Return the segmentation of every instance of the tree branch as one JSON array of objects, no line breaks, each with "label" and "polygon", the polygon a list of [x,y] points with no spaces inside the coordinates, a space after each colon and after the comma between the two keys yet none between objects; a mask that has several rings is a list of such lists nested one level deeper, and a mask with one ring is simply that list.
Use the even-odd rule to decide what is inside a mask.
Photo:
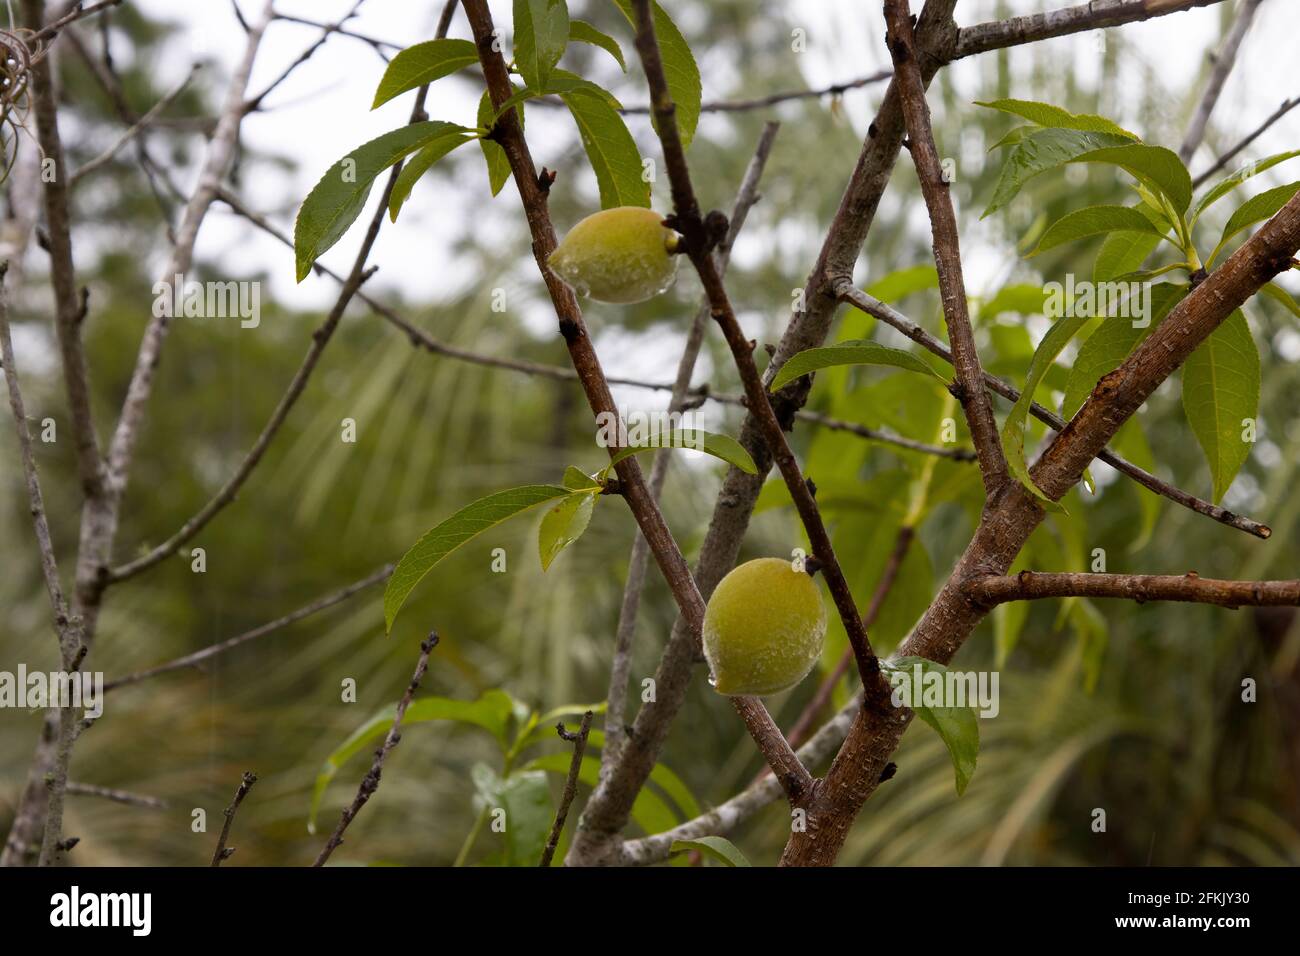
[{"label": "tree branch", "polygon": [[1214,174],[1225,167],[1227,163],[1291,110],[1300,104],[1300,95],[1284,101],[1275,112],[1268,117],[1263,123],[1224,153],[1208,168],[1193,180],[1193,188],[1198,188],[1202,185]]},{"label": "tree branch", "polygon": [[383,766],[389,754],[400,740],[399,729],[405,714],[426,672],[430,655],[439,642],[437,632],[431,632],[421,645],[421,651],[413,676],[396,707],[393,723],[379,749],[375,751],[373,762],[362,782],[352,803],[342,811],[339,823],[313,863],[312,867],[322,867],[343,840],[343,834],[369,799],[378,789]]},{"label": "tree branch", "polygon": [[1240,46],[1253,20],[1262,0],[1242,0],[1235,20],[1219,51],[1212,58],[1213,66],[1203,96],[1191,122],[1178,154],[1184,165],[1188,164],[1203,140],[1210,115],[1218,101],[1224,85],[1235,64]]},{"label": "tree branch", "polygon": [[105,683],[103,689],[105,693],[116,688],[136,683],[166,673],[195,666],[245,643],[254,640],[283,629],[296,622],[339,604],[367,588],[386,581],[391,574],[394,566],[389,564],[356,582],[322,597],[277,619],[200,650],[144,670],[131,673]]},{"label": "tree branch", "polygon": [[133,793],[128,791],[77,782],[69,781],[66,786],[66,793],[70,796],[87,796],[100,798],[130,806],[148,809],[167,809],[168,805],[166,801],[151,796]]},{"label": "tree branch", "polygon": [[[1226,525],[1264,539],[1272,534],[1270,527],[1246,517],[1241,516],[1181,490],[1122,458],[1106,448],[1097,457],[1149,490],[1189,509]],[[891,307],[845,282],[839,286],[840,298],[884,322],[932,353],[951,363],[953,355],[944,344]],[[1021,397],[1021,392],[1003,380],[986,372],[983,376],[985,387],[1014,403]],[[1029,408],[1034,416],[1058,432],[1066,428],[1065,420],[1036,402]]]},{"label": "tree branch", "polygon": [[575,796],[578,778],[594,714],[589,710],[584,713],[579,730],[572,734],[566,731],[562,721],[556,724],[556,728],[561,739],[573,743],[573,753],[562,795],[548,839],[538,865],[543,869],[550,866],[571,805]]},{"label": "tree branch", "polygon": [[975,344],[964,285],[955,212],[934,139],[924,82],[919,65],[908,0],[886,0],[887,41],[893,60],[911,152],[932,226],[934,254],[959,395],[979,460],[988,501],[996,500],[1008,481],[1008,469],[990,400],[983,383],[983,372]]},{"label": "tree branch", "polygon": [[1183,575],[1158,575],[1032,572],[1025,570],[1014,576],[993,576],[971,579],[965,583],[966,593],[974,600],[988,607],[1011,601],[1078,596],[1082,597],[1130,599],[1140,604],[1152,601],[1167,601],[1212,604],[1235,609],[1242,606],[1300,606],[1300,580],[1258,581],[1242,581],[1201,578],[1194,571]]},{"label": "tree branch", "polygon": [[224,823],[209,867],[217,868],[236,851],[234,847],[228,847],[227,843],[235,815],[246,796],[258,779],[257,774],[250,772],[246,772],[242,775],[241,782],[231,803],[223,812]]}]

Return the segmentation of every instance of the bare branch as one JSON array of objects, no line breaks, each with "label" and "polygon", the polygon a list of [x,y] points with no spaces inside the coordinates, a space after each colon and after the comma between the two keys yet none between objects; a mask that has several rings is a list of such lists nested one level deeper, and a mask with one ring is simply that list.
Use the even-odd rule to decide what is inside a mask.
[{"label": "bare branch", "polygon": [[[848,91],[890,80],[893,71],[882,70],[854,79],[813,89],[782,91],[754,98],[734,100],[708,101],[701,104],[700,112],[742,112],[766,108],[786,102],[803,99],[817,99],[827,96],[838,96]],[[623,114],[648,114],[652,111],[650,105],[634,105],[621,109]]]},{"label": "bare branch", "polygon": [[85,8],[81,2],[75,3],[69,12],[36,32],[32,39],[35,44],[51,40],[57,37],[61,30],[73,22],[89,17],[121,4],[122,0],[101,0]]},{"label": "bare branch", "polygon": [[1133,600],[1140,604],[1152,601],[1166,601],[1210,604],[1233,608],[1245,606],[1300,606],[1300,580],[1260,581],[1242,581],[1201,578],[1194,571],[1181,575],[1156,575],[1081,573],[1044,573],[1025,570],[1014,576],[994,576],[974,578],[966,582],[965,589],[971,599],[989,607],[1011,601],[1077,596],[1093,598],[1112,598]]},{"label": "bare branch", "polygon": [[245,772],[242,776],[241,782],[231,803],[223,812],[225,819],[210,866],[214,868],[219,866],[235,852],[235,847],[227,847],[227,842],[236,812],[258,778],[256,774],[251,772]]},{"label": "bare branch", "polygon": [[154,667],[128,674],[105,683],[104,692],[148,679],[161,674],[196,666],[245,643],[278,631],[308,617],[342,603],[361,591],[385,581],[391,575],[394,565],[388,564],[364,578],[307,604],[277,619],[200,650]]},{"label": "bare branch", "polygon": [[1241,44],[1253,20],[1262,0],[1242,0],[1237,16],[1219,51],[1212,58],[1213,65],[1205,91],[1179,150],[1179,157],[1184,164],[1188,164],[1203,140],[1210,115],[1218,101],[1224,85],[1236,62]]},{"label": "bare branch", "polygon": [[[251,97],[241,105],[244,114],[260,109],[265,98],[289,78],[298,67],[310,60],[313,55],[328,42],[329,38],[350,20],[356,17],[365,0],[355,0],[354,4],[346,14],[336,22],[325,26],[321,35],[308,47],[259,93]],[[270,15],[271,19],[280,19],[272,10]]]},{"label": "bare branch", "polygon": [[66,784],[66,793],[70,796],[87,796],[100,798],[130,806],[148,809],[167,809],[168,805],[166,801],[151,796],[133,793],[128,791],[71,781]]},{"label": "bare branch", "polygon": [[343,840],[343,834],[365,804],[378,789],[383,766],[389,754],[400,740],[399,729],[407,709],[426,672],[430,655],[439,642],[437,632],[431,632],[421,645],[421,652],[412,678],[397,705],[393,723],[382,745],[375,753],[371,767],[363,779],[356,796],[350,805],[343,810],[339,823],[313,863],[312,867],[322,867]]},{"label": "bare branch", "polygon": [[[1113,453],[1106,448],[1097,457],[1149,490],[1189,509],[1228,526],[1266,540],[1272,533],[1269,527],[1247,517],[1238,515],[1177,488]],[[847,282],[839,286],[841,298],[886,323],[929,351],[951,363],[951,353],[944,344],[888,305],[854,288]],[[1020,391],[1001,379],[985,372],[984,383],[987,389],[1015,403],[1021,396]],[[1067,426],[1065,420],[1036,402],[1029,407],[1032,414],[1059,433]]]},{"label": "bare branch", "polygon": [[565,730],[563,722],[557,723],[556,728],[561,739],[573,743],[573,752],[561,799],[549,836],[538,865],[543,869],[550,866],[571,805],[575,796],[578,778],[594,713],[589,710],[584,713],[579,730],[575,733],[570,733]]},{"label": "bare branch", "polygon": [[965,292],[955,212],[934,139],[924,81],[918,61],[908,0],[886,0],[887,41],[895,65],[896,79],[910,142],[910,149],[932,226],[934,252],[942,301],[959,392],[957,396],[962,405],[980,463],[988,501],[999,496],[1008,479],[1008,469],[990,399],[983,385],[983,372],[975,344]]},{"label": "bare branch", "polygon": [[1092,0],[1076,6],[974,25],[959,30],[951,59],[957,59],[976,54],[1098,28],[1112,27],[1196,8],[1214,5],[1223,0]]}]

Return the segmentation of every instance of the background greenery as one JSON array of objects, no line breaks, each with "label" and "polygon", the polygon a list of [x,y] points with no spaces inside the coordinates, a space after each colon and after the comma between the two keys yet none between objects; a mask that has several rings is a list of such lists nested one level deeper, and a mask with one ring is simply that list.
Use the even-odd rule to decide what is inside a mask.
[{"label": "background greenery", "polygon": [[[1002,669],[1002,714],[983,722],[979,770],[959,800],[940,739],[918,723],[898,754],[899,774],[870,801],[841,857],[842,864],[1268,864],[1300,862],[1300,630],[1291,611],[1037,602],[1022,621],[1003,611],[980,628],[957,658],[961,669],[991,668],[1018,632]],[[111,693],[105,717],[78,745],[72,778],[166,798],[159,812],[73,796],[66,825],[81,864],[202,864],[216,835],[191,833],[190,809],[206,807],[210,829],[247,768],[262,776],[236,822],[234,865],[308,863],[322,840],[305,829],[313,782],[324,758],[405,686],[425,630],[443,635],[421,693],[468,700],[499,687],[538,711],[603,699],[633,523],[625,509],[604,503],[586,536],[543,576],[534,550],[538,514],[500,526],[457,553],[419,587],[387,640],[377,590],[209,663]],[[180,556],[110,592],[92,663],[109,678],[201,647],[267,621],[397,558],[423,531],[471,499],[511,485],[557,480],[566,464],[600,465],[579,387],[429,356],[374,314],[354,305],[292,417],[239,500],[199,536],[208,571],[195,575]],[[1079,245],[1022,260],[1025,233],[1085,203],[1125,201],[1126,188],[1101,169],[1035,179],[1007,213],[976,223],[998,171],[983,151],[1012,124],[970,101],[1012,95],[1110,115],[1151,142],[1177,145],[1196,91],[1165,89],[1153,63],[1141,83],[1082,86],[1046,52],[982,57],[975,86],[942,72],[930,95],[941,153],[959,158],[955,195],[982,305],[975,312],[986,366],[1020,382],[1045,318],[987,306],[997,289],[1091,272],[1091,249]],[[1036,531],[1022,565],[1043,570],[1086,570],[1093,548],[1105,548],[1109,571],[1184,572],[1233,577],[1296,577],[1297,544],[1296,322],[1270,300],[1246,308],[1264,363],[1262,439],[1225,503],[1274,527],[1266,544],[1162,502],[1099,467],[1100,494],[1070,493],[1070,513]],[[184,321],[169,341],[125,508],[118,558],[165,538],[218,488],[268,418],[323,315],[268,301],[256,332],[222,321]],[[690,154],[703,201],[727,208],[765,118],[784,124],[728,282],[748,332],[764,343],[778,338],[861,145],[844,105],[828,98],[705,118]],[[472,768],[502,759],[490,735],[465,723],[412,725],[336,860],[357,863],[448,864],[459,856],[478,815]],[[152,296],[148,257],[165,243],[155,202],[129,155],[77,196],[79,266],[93,296],[86,332],[101,430],[112,427]],[[470,223],[457,234],[458,273],[484,277],[453,302],[400,302],[401,312],[439,339],[489,354],[566,364],[560,337],[527,317],[546,310],[520,215],[505,235],[485,236]],[[926,458],[801,423],[793,437],[807,472],[818,482],[835,541],[861,604],[869,597]],[[671,8],[699,57],[707,101],[800,87],[789,45],[792,10],[756,16],[753,2],[675,3]],[[57,665],[11,429],[0,430],[0,669]],[[75,553],[78,493],[41,272],[45,261],[34,255],[27,291],[14,308],[30,414],[58,420],[61,441],[37,446],[47,500],[65,568]],[[979,512],[974,466],[940,462],[921,533],[873,636],[886,650],[904,635],[965,545]],[[751,780],[761,763],[732,710],[699,674],[663,757],[702,806],[723,800]],[[838,417],[932,441],[944,393],[904,376],[871,371],[820,375],[810,405]],[[686,269],[673,292],[636,307],[587,309],[601,353],[644,355],[642,377],[668,381],[699,290]],[[863,284],[931,259],[915,174],[902,157],[859,265]],[[1159,473],[1208,498],[1209,472],[1185,424],[1174,381],[1150,400],[1140,418]],[[96,155],[121,129],[110,106],[74,57],[63,60],[66,135],[74,166]],[[664,510],[688,557],[694,556],[713,506],[722,466],[692,458],[673,463]],[[134,55],[119,65],[141,113],[163,93],[148,64],[175,51],[172,32],[126,7],[112,22]],[[39,725],[39,714],[0,711],[0,828],[7,828]],[[597,204],[577,141],[550,138],[545,162],[565,177],[551,198],[556,223],[571,224]],[[632,688],[651,672],[674,617],[672,599],[653,571],[638,626]],[[788,553],[803,540],[782,488],[770,489],[741,557]],[[417,188],[411,205],[437,206],[439,190],[488,192],[480,155],[466,148]],[[732,836],[753,862],[774,862],[789,824],[777,805]],[[643,101],[636,67],[620,82],[605,54],[577,51],[569,68],[600,73],[627,102]],[[364,772],[364,755],[344,765],[323,798],[322,826],[331,826]],[[695,381],[738,391],[722,341],[711,333]],[[181,127],[154,135],[154,153],[188,169],[201,143]],[[943,329],[936,293],[920,287],[895,303],[933,333]],[[169,113],[201,116],[220,96],[220,78],[209,77]],[[833,335],[901,343],[857,313],[844,313]],[[788,726],[817,685],[813,678],[768,705]],[[508,850],[500,836],[484,831],[463,858],[498,863]],[[236,182],[283,162],[277,155],[244,155]],[[707,406],[708,427],[737,433],[738,410]],[[622,25],[602,3],[572,4],[611,33]],[[1130,65],[1123,31],[1110,32],[1103,62]],[[621,402],[655,409],[663,394],[626,389]],[[647,155],[657,154],[643,116],[629,123]],[[511,312],[491,312],[490,287],[506,285]],[[548,733],[517,764],[564,747]],[[867,119],[884,90],[847,100]],[[1244,676],[1259,681],[1259,704],[1238,702]],[[357,82],[376,82],[383,64],[362,59]],[[343,417],[359,422],[356,444],[338,440]],[[507,549],[508,573],[488,571],[495,547]],[[1107,809],[1108,833],[1090,832],[1094,807]],[[339,702],[344,678],[358,682],[358,703]],[[826,651],[829,665],[845,646],[838,632]],[[1286,181],[1269,171],[1250,193]],[[516,211],[509,185],[495,203]],[[274,212],[286,223],[298,197]]]}]

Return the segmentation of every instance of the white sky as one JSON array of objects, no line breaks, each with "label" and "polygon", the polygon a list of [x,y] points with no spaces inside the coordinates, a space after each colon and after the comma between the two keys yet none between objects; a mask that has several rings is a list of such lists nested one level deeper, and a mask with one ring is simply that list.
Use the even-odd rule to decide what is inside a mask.
[{"label": "white sky", "polygon": [[[329,165],[359,144],[406,121],[413,93],[370,112],[370,101],[384,65],[369,47],[348,37],[335,37],[268,100],[274,110],[249,117],[243,129],[247,144],[294,160],[297,173],[250,177],[243,187],[247,201],[290,228],[295,206]],[[386,222],[371,260],[383,267],[372,283],[416,300],[446,296],[474,278],[448,260],[448,245],[469,224],[490,236],[524,228],[510,185],[495,202],[488,202],[483,179],[450,189],[433,180],[419,185],[396,227]],[[820,86],[874,72],[888,63],[879,4],[850,0],[803,0],[777,4],[754,2],[755,16],[783,17],[787,27],[807,30],[809,53],[791,58],[803,75],[790,75],[788,87]],[[1265,0],[1210,125],[1216,130],[1245,134],[1287,97],[1300,92],[1294,68],[1300,49],[1297,33],[1300,0]],[[206,223],[198,246],[201,257],[223,261],[232,277],[268,267],[275,276],[269,294],[295,307],[324,307],[336,291],[331,280],[312,277],[295,287],[291,251],[225,213],[216,213]],[[1175,93],[1171,110],[1182,110],[1206,49],[1220,33],[1220,9],[1211,6],[1119,28],[1158,66],[1162,83]],[[218,56],[230,69],[242,51],[242,36],[227,0],[129,0],[151,13],[181,23],[196,51]],[[349,28],[404,45],[431,37],[441,2],[435,0],[368,0]],[[320,33],[312,28],[277,21],[267,34],[251,87],[258,91]],[[448,79],[433,85],[428,108],[430,116],[472,124],[478,92],[469,82]],[[1096,33],[1049,40],[1051,52],[1086,85],[1097,81]],[[351,7],[352,0],[277,0],[279,11],[331,22]],[[531,113],[529,132],[539,165],[564,146],[565,129]],[[977,100],[988,77],[989,59],[972,58],[950,66],[962,97]],[[1259,156],[1297,145],[1300,109],[1269,131],[1246,155]],[[843,113],[863,133],[884,87],[876,86],[846,95]],[[702,57],[705,100],[732,92],[728,64]],[[963,0],[958,7],[958,23],[969,24],[996,17],[995,0]],[[327,263],[344,272],[360,240],[359,226],[324,257]],[[1013,12],[1036,12],[1068,5],[1068,0],[1009,0]],[[996,278],[976,260],[966,270],[973,293]],[[179,59],[157,65],[166,85],[183,75],[189,65]],[[655,153],[646,121],[631,117],[630,125],[649,156]],[[827,165],[837,192],[853,161],[848,157]],[[510,4],[494,2],[494,17],[507,30]],[[467,36],[463,13],[458,11],[451,35]],[[262,0],[239,0],[247,16],[255,16]],[[709,129],[725,131],[726,114],[707,118]],[[624,102],[643,100],[632,85]],[[634,56],[630,41],[623,44],[630,59]],[[576,15],[585,4],[571,0]],[[634,65],[628,83],[640,78]]]}]

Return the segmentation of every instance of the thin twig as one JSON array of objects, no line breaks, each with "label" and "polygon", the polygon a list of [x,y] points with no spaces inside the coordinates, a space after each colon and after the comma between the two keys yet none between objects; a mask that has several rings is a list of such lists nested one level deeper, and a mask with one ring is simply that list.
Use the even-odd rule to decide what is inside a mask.
[{"label": "thin twig", "polygon": [[[1097,457],[1154,493],[1225,525],[1266,540],[1272,533],[1268,526],[1215,505],[1178,488],[1120,457],[1108,449],[1104,449]],[[944,344],[888,305],[857,289],[846,281],[837,286],[840,298],[891,326],[932,353],[951,363],[951,352]],[[986,388],[1014,403],[1021,397],[1020,391],[1001,379],[986,372],[983,379]],[[1067,426],[1064,419],[1035,402],[1029,407],[1032,414],[1059,433]]]},{"label": "thin twig", "polygon": [[966,581],[965,588],[970,598],[988,607],[1012,601],[1065,597],[1111,598],[1133,600],[1140,604],[1152,601],[1186,602],[1217,605],[1235,609],[1244,606],[1300,606],[1300,580],[1243,581],[1202,578],[1194,572],[1178,575],[1113,574],[1105,573],[1047,573],[1024,570],[1017,575],[979,577]]},{"label": "thin twig", "polygon": [[561,739],[573,743],[573,752],[560,803],[545,847],[538,865],[543,869],[550,866],[568,815],[569,809],[575,797],[578,779],[594,713],[590,709],[584,713],[579,730],[575,733],[566,732],[563,722],[557,723],[556,728]]},{"label": "thin twig", "polygon": [[161,99],[143,116],[131,126],[103,153],[87,162],[71,174],[69,187],[74,189],[79,181],[97,169],[111,162],[120,151],[124,147],[154,122],[158,116],[182,94],[198,71],[202,68],[197,62],[182,81]]},{"label": "thin twig", "polygon": [[[365,0],[356,0],[350,10],[335,23],[326,25],[321,34],[312,45],[306,48],[272,81],[257,94],[247,99],[242,105],[242,111],[246,114],[260,109],[265,98],[289,78],[298,67],[310,60],[313,55],[327,43],[330,37],[349,21],[356,17]],[[280,19],[273,12],[272,19]]]},{"label": "thin twig", "polygon": [[235,815],[246,796],[258,779],[257,775],[252,772],[244,772],[239,786],[230,805],[223,811],[224,817],[224,822],[210,866],[214,868],[218,867],[235,852],[235,847],[228,847],[227,843]]},{"label": "thin twig", "polygon": [[1235,20],[1219,51],[1212,58],[1213,66],[1202,98],[1190,124],[1178,154],[1184,165],[1188,164],[1204,138],[1209,118],[1219,98],[1226,81],[1236,63],[1241,44],[1254,18],[1262,0],[1242,0]]},{"label": "thin twig", "polygon": [[83,7],[82,3],[74,4],[72,10],[48,25],[36,32],[32,38],[32,43],[41,43],[55,38],[63,28],[74,22],[99,13],[112,7],[118,6],[123,0],[101,0],[88,7]]},{"label": "thin twig", "polygon": [[195,652],[150,668],[125,675],[105,683],[103,689],[105,693],[115,688],[133,684],[166,673],[195,666],[243,644],[283,629],[305,618],[342,603],[354,595],[368,588],[385,581],[392,573],[393,565],[389,564],[364,578],[309,603],[277,619]]},{"label": "thin twig", "polygon": [[399,729],[407,709],[426,672],[430,655],[439,642],[437,632],[431,632],[421,644],[421,651],[413,676],[396,708],[393,722],[380,748],[375,752],[372,765],[361,783],[356,796],[350,805],[343,810],[338,824],[312,865],[317,868],[323,866],[337,847],[342,844],[344,832],[378,788],[383,766],[389,754],[400,740]]},{"label": "thin twig", "polygon": [[1290,111],[1300,104],[1300,95],[1286,100],[1263,123],[1224,153],[1209,167],[1193,180],[1193,188],[1198,188],[1202,185],[1214,174],[1225,167],[1232,159]]},{"label": "thin twig", "polygon": [[66,793],[70,796],[87,796],[100,798],[130,806],[148,809],[167,809],[168,805],[165,800],[128,791],[77,782],[69,781],[66,786]]},{"label": "thin twig", "polygon": [[[838,96],[848,91],[888,80],[892,77],[892,70],[882,70],[850,80],[832,84],[814,89],[782,91],[754,98],[703,102],[700,107],[701,112],[741,112],[766,108],[786,102],[803,99],[817,99],[827,96]],[[648,104],[625,107],[620,111],[626,114],[650,114],[651,108]]]},{"label": "thin twig", "polygon": [[909,5],[905,0],[886,0],[887,41],[894,64],[912,156],[932,227],[934,256],[960,400],[977,453],[988,500],[995,500],[1008,480],[1008,467],[988,394],[983,385],[983,373],[974,338],[964,284],[955,212],[934,139],[924,81],[918,61]]}]

